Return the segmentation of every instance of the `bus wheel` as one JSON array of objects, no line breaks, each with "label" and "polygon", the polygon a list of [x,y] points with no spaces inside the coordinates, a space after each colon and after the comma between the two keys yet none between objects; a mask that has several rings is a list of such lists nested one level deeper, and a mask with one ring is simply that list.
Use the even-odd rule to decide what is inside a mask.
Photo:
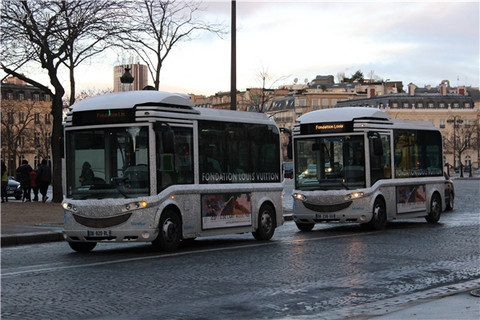
[{"label": "bus wheel", "polygon": [[436,193],[432,195],[432,197],[430,206],[430,210],[428,214],[425,218],[427,222],[432,223],[436,223],[439,221],[441,213],[441,200],[438,194]]},{"label": "bus wheel", "polygon": [[371,220],[368,224],[369,227],[375,230],[380,230],[384,229],[387,223],[386,207],[384,202],[381,198],[377,198],[374,203],[373,210],[373,215]]},{"label": "bus wheel", "polygon": [[449,199],[446,204],[446,210],[453,210],[454,206],[454,196],[453,192],[450,191],[449,194]]},{"label": "bus wheel", "polygon": [[162,213],[159,224],[159,233],[156,239],[151,243],[157,248],[166,251],[175,251],[178,247],[180,243],[181,239],[181,221],[178,215],[174,211],[170,210],[166,210],[166,211]]},{"label": "bus wheel", "polygon": [[271,205],[263,204],[260,209],[258,219],[258,226],[257,230],[252,233],[256,240],[270,240],[273,236],[275,229],[275,212]]},{"label": "bus wheel", "polygon": [[313,223],[296,223],[297,228],[301,231],[306,232],[308,232],[312,230],[315,224]]},{"label": "bus wheel", "polygon": [[95,242],[68,242],[68,243],[71,248],[72,249],[77,252],[89,252],[93,250],[96,246],[97,243]]}]

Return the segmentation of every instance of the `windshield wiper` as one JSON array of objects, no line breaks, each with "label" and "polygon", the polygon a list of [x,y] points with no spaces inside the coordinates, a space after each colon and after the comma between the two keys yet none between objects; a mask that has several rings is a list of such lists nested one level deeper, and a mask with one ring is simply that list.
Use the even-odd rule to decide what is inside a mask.
[{"label": "windshield wiper", "polygon": [[129,198],[129,196],[124,192],[120,189],[121,186],[128,182],[128,177],[114,177],[116,178],[112,178],[112,180],[114,183],[115,189],[122,195],[126,198]]}]

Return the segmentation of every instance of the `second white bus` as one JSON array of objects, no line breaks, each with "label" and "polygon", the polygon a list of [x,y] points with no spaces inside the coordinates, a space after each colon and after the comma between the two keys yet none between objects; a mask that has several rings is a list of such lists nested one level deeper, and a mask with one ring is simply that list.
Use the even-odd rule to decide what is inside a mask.
[{"label": "second white bus", "polygon": [[293,218],[298,228],[303,231],[310,231],[317,222],[354,222],[368,225],[375,229],[383,229],[389,220],[416,217],[424,217],[430,223],[438,222],[441,214],[447,205],[445,199],[445,186],[446,180],[443,173],[442,139],[440,131],[431,123],[423,121],[412,121],[393,119],[380,109],[360,107],[347,107],[313,111],[298,118],[293,133],[295,185],[293,193]]}]

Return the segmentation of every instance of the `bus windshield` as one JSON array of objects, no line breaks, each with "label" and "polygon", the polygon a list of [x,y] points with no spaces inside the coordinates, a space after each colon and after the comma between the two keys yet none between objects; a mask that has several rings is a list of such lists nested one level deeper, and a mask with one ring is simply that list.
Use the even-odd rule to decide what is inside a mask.
[{"label": "bus windshield", "polygon": [[301,139],[296,139],[296,157],[295,161],[296,165],[295,176],[296,189],[301,190],[345,190],[365,187],[365,156],[364,135],[339,135],[335,136],[316,137]]},{"label": "bus windshield", "polygon": [[133,127],[111,127],[107,129],[91,129],[76,131],[66,131],[66,140],[67,160],[66,167],[66,183],[67,197],[78,199],[127,198],[150,195],[148,143],[148,126],[135,126]]}]

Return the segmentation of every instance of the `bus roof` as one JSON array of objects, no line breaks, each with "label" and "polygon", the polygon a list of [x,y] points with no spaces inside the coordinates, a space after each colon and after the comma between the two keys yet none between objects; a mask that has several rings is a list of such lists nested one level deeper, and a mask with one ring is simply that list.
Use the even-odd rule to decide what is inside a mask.
[{"label": "bus roof", "polygon": [[[137,106],[137,116],[144,119],[157,117],[166,112],[174,112],[176,117],[181,118],[198,119],[222,121],[233,121],[270,124],[271,123],[275,124],[274,120],[262,113],[234,111],[230,110],[218,109],[195,107],[188,95],[150,90],[144,90],[142,91],[135,91],[112,93],[88,98],[72,105],[71,107],[72,117],[76,112],[81,113],[85,111],[96,111],[120,109],[132,109]],[[66,119],[67,123],[71,121],[71,116]],[[147,111],[149,115],[146,117]],[[170,113],[169,117],[173,116]]]},{"label": "bus roof", "polygon": [[332,108],[319,110],[310,112],[299,117],[297,121],[303,124],[311,123],[328,122],[342,122],[351,121],[355,119],[375,119],[389,121],[391,120],[390,116],[386,113],[376,108],[362,107],[343,107],[341,108]]},{"label": "bus roof", "polygon": [[123,109],[132,108],[136,105],[149,103],[156,104],[160,103],[187,107],[189,108],[193,108],[193,104],[189,99],[188,95],[171,93],[151,90],[144,90],[140,91],[118,92],[88,98],[72,105],[72,112],[109,109]]}]

